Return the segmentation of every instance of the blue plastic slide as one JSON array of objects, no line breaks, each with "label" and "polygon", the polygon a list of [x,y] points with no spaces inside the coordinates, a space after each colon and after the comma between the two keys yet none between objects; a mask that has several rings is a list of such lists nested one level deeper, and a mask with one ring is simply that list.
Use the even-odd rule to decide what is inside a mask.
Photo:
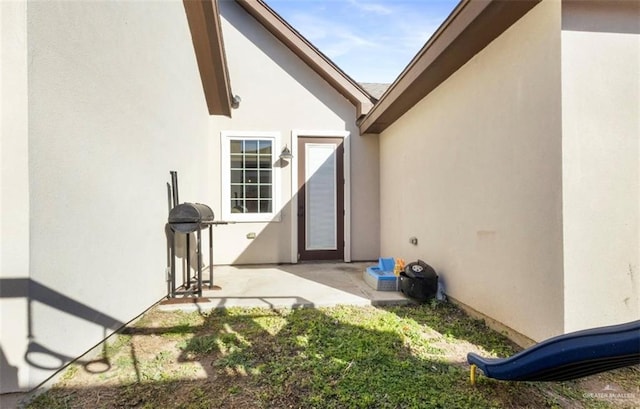
[{"label": "blue plastic slide", "polygon": [[501,380],[520,381],[562,381],[574,379],[622,367],[640,364],[640,320],[628,323],[579,331],[551,338],[507,358],[485,358],[473,353],[467,354],[467,360],[471,367],[471,383],[475,385],[475,372],[477,367],[488,377]]}]

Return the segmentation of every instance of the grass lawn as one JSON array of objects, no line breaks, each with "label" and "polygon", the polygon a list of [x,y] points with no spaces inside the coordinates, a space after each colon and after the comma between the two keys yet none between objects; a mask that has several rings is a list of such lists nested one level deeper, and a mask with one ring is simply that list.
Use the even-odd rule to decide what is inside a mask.
[{"label": "grass lawn", "polygon": [[451,304],[433,303],[428,305],[377,308],[373,307],[345,307],[274,310],[262,309],[230,309],[201,313],[164,312],[154,309],[117,337],[104,351],[106,361],[71,365],[54,387],[31,402],[29,408],[396,408],[625,408],[640,407],[640,367],[631,367],[571,382],[553,383],[523,383],[495,381],[481,376],[475,388],[469,384],[466,353],[472,351],[499,356],[510,355],[519,349],[503,336],[487,328],[482,321],[472,319]]}]

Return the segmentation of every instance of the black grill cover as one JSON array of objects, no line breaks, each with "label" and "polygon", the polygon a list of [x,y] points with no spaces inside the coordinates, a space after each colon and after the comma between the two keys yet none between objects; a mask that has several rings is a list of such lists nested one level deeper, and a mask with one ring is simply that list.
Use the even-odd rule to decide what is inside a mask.
[{"label": "black grill cover", "polygon": [[182,233],[189,233],[206,227],[206,224],[214,221],[214,214],[211,208],[205,204],[195,203],[183,203],[176,206],[170,211],[168,221],[172,230]]}]

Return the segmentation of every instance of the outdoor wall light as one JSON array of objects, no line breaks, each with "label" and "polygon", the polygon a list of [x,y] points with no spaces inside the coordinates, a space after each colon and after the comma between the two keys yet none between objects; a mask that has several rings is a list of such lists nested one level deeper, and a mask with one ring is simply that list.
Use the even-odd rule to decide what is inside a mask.
[{"label": "outdoor wall light", "polygon": [[286,144],[282,151],[279,157],[279,158],[285,160],[290,160],[294,157],[293,156],[290,150]]},{"label": "outdoor wall light", "polygon": [[239,106],[241,101],[241,97],[237,95],[234,95],[231,102],[231,106],[233,109],[237,109]]}]

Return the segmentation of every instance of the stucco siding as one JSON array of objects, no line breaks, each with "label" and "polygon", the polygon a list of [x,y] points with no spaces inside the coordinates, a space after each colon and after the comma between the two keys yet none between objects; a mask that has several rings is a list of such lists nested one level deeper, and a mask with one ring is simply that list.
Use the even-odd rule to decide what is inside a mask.
[{"label": "stucco siding", "polygon": [[[18,390],[20,385],[28,383],[28,372],[24,370],[18,371],[18,363],[13,357],[24,355],[28,329],[26,312],[27,300],[20,294],[21,290],[26,291],[29,273],[29,196],[28,141],[27,52],[26,2],[1,2],[0,7],[0,58],[2,65],[0,84],[1,107],[0,118],[0,213],[0,385],[0,393]],[[9,283],[18,283],[18,288],[13,288]]]},{"label": "stucco siding", "polygon": [[[21,134],[21,142],[28,142],[29,236],[29,297],[32,309],[20,311],[10,323],[22,328],[27,320],[30,339],[17,332],[10,335],[21,344],[22,351],[12,350],[8,356],[9,364],[18,368],[20,388],[33,387],[53,373],[56,368],[95,345],[119,325],[134,317],[165,295],[166,241],[164,230],[168,211],[166,184],[171,170],[179,171],[181,198],[195,197],[207,168],[207,157],[198,154],[206,149],[209,120],[184,8],[181,2],[28,2],[25,15],[28,57],[28,140]],[[29,355],[30,364],[24,361],[26,345],[42,347],[50,352]],[[21,184],[25,172],[19,172],[18,180]],[[3,315],[3,338],[7,334]]]},{"label": "stucco siding", "polygon": [[[207,149],[210,161],[207,171],[209,187],[206,200],[211,203],[216,215],[221,215],[222,190],[229,187],[221,186],[220,137],[222,131],[277,132],[281,138],[276,154],[286,145],[291,149],[296,142],[292,140],[293,132],[304,130],[335,132],[348,132],[351,155],[352,232],[351,255],[353,260],[374,259],[378,257],[377,150],[377,139],[360,137],[355,123],[356,108],[234,2],[220,2],[221,18],[233,93],[242,99],[239,108],[232,111],[232,118],[212,119],[212,128]],[[280,220],[267,223],[237,223],[215,228],[215,262],[222,264],[240,264],[293,262],[291,247],[292,232],[291,221],[292,210],[291,201],[297,192],[297,187],[292,186],[292,171],[296,171],[297,157],[282,167],[275,167],[281,178],[281,203]],[[255,239],[247,239],[247,233],[255,233]]]},{"label": "stucco siding", "polygon": [[564,186],[565,330],[569,331],[635,320],[640,316],[640,239],[640,73],[640,5],[635,2],[565,2],[562,7],[562,70],[563,80],[562,93]]},{"label": "stucco siding", "polygon": [[[458,300],[537,341],[563,331],[562,190],[560,91],[560,3],[553,1],[543,1],[522,18],[380,135],[381,253],[385,256],[403,257],[408,260],[422,259],[433,266],[442,277],[448,293]],[[410,244],[410,237],[418,238],[418,246]]]}]

